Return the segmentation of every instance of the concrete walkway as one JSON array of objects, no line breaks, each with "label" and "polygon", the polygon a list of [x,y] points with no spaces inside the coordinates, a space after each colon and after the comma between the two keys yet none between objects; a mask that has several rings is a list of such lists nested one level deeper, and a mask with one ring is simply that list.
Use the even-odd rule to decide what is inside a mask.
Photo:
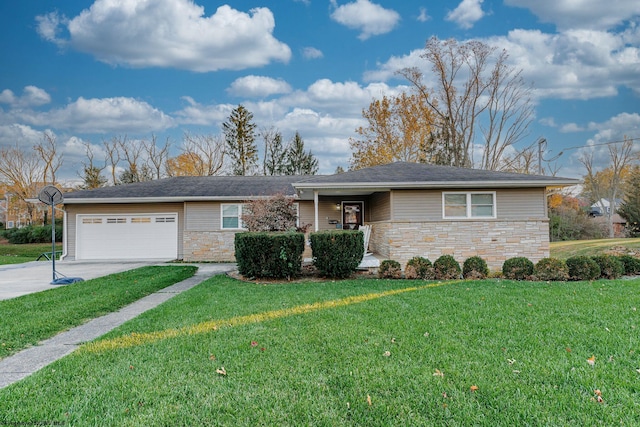
[{"label": "concrete walkway", "polygon": [[197,285],[214,275],[231,271],[236,268],[236,264],[198,264],[199,269],[194,276],[145,297],[115,312],[92,320],[82,325],[57,335],[40,343],[36,346],[28,348],[0,361],[0,389],[24,378],[51,363],[71,353],[82,344],[97,338],[126,322],[170,299],[176,295]]}]

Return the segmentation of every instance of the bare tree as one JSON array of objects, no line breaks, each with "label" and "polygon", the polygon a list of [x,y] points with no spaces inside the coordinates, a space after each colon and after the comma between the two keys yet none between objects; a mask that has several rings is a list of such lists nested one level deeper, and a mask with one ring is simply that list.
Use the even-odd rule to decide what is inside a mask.
[{"label": "bare tree", "polygon": [[157,137],[153,134],[150,141],[144,140],[142,142],[143,147],[146,152],[147,160],[149,166],[153,171],[154,178],[159,179],[163,177],[163,172],[165,168],[171,143],[168,136],[165,142],[161,147],[157,145]]},{"label": "bare tree", "polygon": [[117,167],[120,160],[121,160],[119,150],[119,139],[115,137],[110,141],[103,140],[103,145],[105,149],[106,155],[111,171],[111,181],[113,185],[118,185],[117,171]]},{"label": "bare tree", "polygon": [[218,135],[192,135],[186,132],[183,137],[182,152],[179,156],[166,160],[167,175],[172,176],[212,176],[220,174],[224,168],[225,150],[225,142],[222,136]]},{"label": "bare tree", "polygon": [[474,165],[473,153],[474,145],[482,145],[483,157],[480,166],[485,169],[500,170],[505,150],[520,141],[526,134],[533,117],[533,106],[530,95],[531,88],[525,84],[520,72],[507,65],[508,54],[503,50],[496,55],[496,49],[478,41],[470,41],[460,44],[454,39],[442,41],[434,36],[427,41],[424,53],[420,56],[429,63],[435,80],[434,87],[429,89],[424,82],[423,73],[417,68],[407,68],[399,71],[414,87],[438,118],[434,124],[438,131],[436,135],[442,151],[449,154],[451,166],[470,167]]},{"label": "bare tree", "polygon": [[146,164],[146,160],[143,156],[145,153],[145,144],[143,140],[128,140],[126,136],[117,138],[118,143],[118,151],[122,159],[127,163],[127,167],[123,173],[119,176],[119,181],[123,183],[127,183],[149,181],[153,179],[151,168]]},{"label": "bare tree", "polygon": [[62,154],[58,153],[58,149],[55,135],[54,135],[48,131],[45,131],[41,142],[33,147],[36,152],[39,156],[43,163],[43,181],[47,184],[56,184],[56,174],[59,168],[62,166],[63,162]]},{"label": "bare tree", "polygon": [[26,213],[28,223],[34,222],[36,210],[35,204],[26,202],[27,199],[36,197],[38,191],[44,180],[44,169],[42,165],[42,159],[33,151],[25,151],[21,149],[17,145],[14,147],[0,149],[0,179],[6,184],[8,192],[14,195],[19,205],[18,210]]},{"label": "bare tree", "polygon": [[88,163],[83,162],[83,174],[78,176],[83,179],[83,183],[78,187],[81,189],[92,189],[102,187],[107,184],[107,179],[102,175],[102,171],[106,168],[106,160],[103,160],[103,164],[99,166],[95,161],[95,154],[93,148],[89,142],[83,142],[83,146],[85,147],[85,153],[87,157]]},{"label": "bare tree", "polygon": [[[621,195],[624,184],[624,177],[629,171],[630,162],[634,159],[633,150],[633,141],[625,137],[624,141],[621,145],[611,144],[608,147],[610,165],[605,169],[601,171],[596,171],[593,151],[584,151],[580,158],[580,162],[586,167],[586,175],[584,181],[584,191],[589,194],[593,202],[599,203],[603,213],[606,215],[609,232],[609,237],[614,237],[613,216],[616,210],[616,199]],[[609,210],[603,205],[602,200],[607,200],[609,203]]]}]

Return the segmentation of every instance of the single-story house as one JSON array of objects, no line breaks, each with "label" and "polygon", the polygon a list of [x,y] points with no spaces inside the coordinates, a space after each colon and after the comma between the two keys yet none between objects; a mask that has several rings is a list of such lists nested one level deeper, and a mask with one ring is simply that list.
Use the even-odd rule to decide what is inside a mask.
[{"label": "single-story house", "polygon": [[311,224],[311,231],[371,226],[369,249],[380,257],[397,260],[403,265],[413,256],[423,256],[433,261],[443,254],[451,254],[460,262],[474,255],[482,256],[492,269],[499,269],[505,259],[523,255],[534,262],[549,255],[549,229],[546,198],[546,188],[576,185],[579,181],[572,179],[400,162],[332,175],[302,176],[236,176],[180,177],[74,192],[65,194],[64,259],[182,259],[186,261],[234,261],[234,234],[242,229],[241,216],[244,202],[281,193],[296,198],[300,223]]}]

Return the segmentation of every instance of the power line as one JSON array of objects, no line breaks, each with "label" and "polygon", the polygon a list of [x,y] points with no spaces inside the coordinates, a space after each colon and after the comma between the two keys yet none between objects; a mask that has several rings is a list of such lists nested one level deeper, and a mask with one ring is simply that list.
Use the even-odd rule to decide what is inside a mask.
[{"label": "power line", "polygon": [[563,151],[588,147],[599,146],[610,145],[618,143],[623,143],[627,141],[633,141],[640,140],[640,137],[637,137],[633,138],[628,138],[621,140],[613,141],[609,141],[600,143],[588,144],[583,145],[564,148],[561,150]]}]

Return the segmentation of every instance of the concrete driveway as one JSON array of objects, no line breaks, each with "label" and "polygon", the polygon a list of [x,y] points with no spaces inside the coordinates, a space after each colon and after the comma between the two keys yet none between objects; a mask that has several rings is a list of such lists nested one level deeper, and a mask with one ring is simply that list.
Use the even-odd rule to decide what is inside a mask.
[{"label": "concrete driveway", "polygon": [[[27,294],[60,287],[65,285],[50,285],[53,278],[52,262],[39,261],[27,262],[29,263],[6,265],[0,265],[0,300],[8,299]],[[125,260],[110,260],[108,261],[56,261],[56,271],[61,275],[69,277],[79,277],[86,280],[149,265],[159,265],[166,262],[162,260],[135,261]]]}]

